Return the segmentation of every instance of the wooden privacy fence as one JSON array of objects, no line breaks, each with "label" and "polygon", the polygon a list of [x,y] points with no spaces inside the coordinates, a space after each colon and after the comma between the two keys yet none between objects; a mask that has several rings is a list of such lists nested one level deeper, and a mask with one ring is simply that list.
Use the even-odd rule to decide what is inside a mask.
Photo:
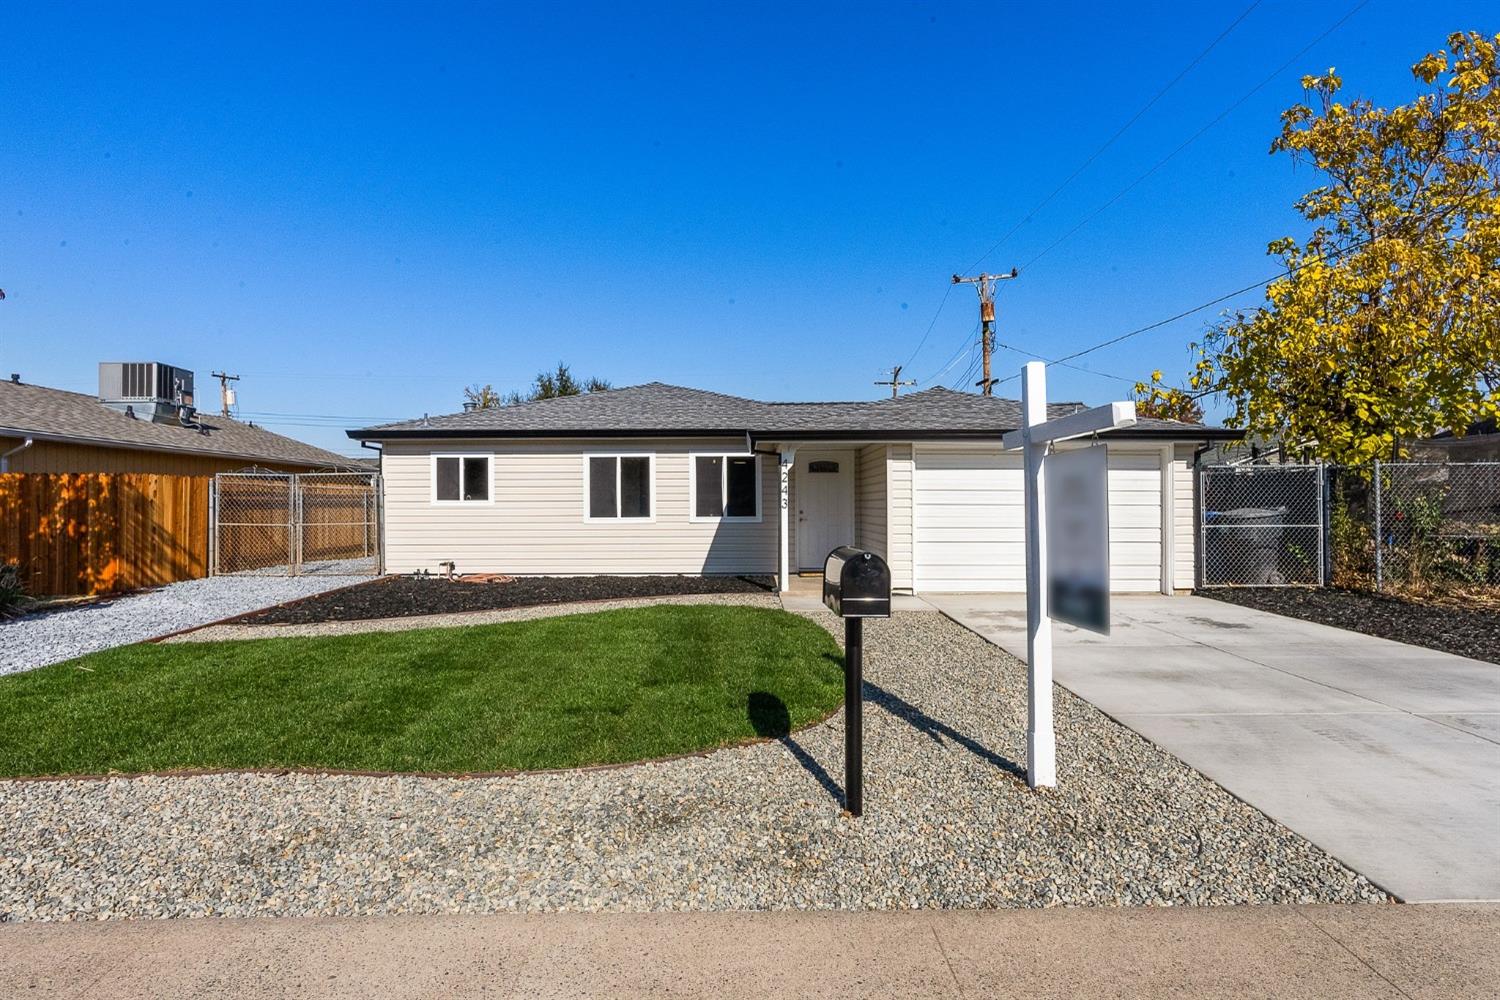
[{"label": "wooden privacy fence", "polygon": [[26,591],[35,596],[89,595],[127,590],[207,576],[208,561],[210,477],[145,474],[20,474],[0,474],[0,563],[17,563]]}]

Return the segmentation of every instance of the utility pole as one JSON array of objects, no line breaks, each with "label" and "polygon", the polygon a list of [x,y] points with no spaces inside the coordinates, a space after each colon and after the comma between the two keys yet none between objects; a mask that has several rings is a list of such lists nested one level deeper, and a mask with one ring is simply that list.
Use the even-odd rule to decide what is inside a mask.
[{"label": "utility pole", "polygon": [[221,371],[213,371],[210,376],[219,379],[221,386],[221,415],[227,418],[231,417],[231,407],[236,402],[234,390],[228,384],[241,378],[237,375],[231,375]]},{"label": "utility pole", "polygon": [[951,278],[954,284],[964,283],[976,285],[980,303],[980,315],[982,328],[981,341],[983,365],[981,385],[983,395],[991,396],[994,382],[991,373],[992,354],[995,346],[993,329],[994,323],[994,295],[996,282],[1018,277],[1018,269],[1014,268],[1007,274],[982,274],[966,278],[956,274]]},{"label": "utility pole", "polygon": [[891,398],[897,398],[900,387],[917,385],[916,380],[900,380],[900,376],[903,366],[897,365],[890,370],[892,377],[888,380],[878,380],[873,384],[881,386],[891,386]]}]

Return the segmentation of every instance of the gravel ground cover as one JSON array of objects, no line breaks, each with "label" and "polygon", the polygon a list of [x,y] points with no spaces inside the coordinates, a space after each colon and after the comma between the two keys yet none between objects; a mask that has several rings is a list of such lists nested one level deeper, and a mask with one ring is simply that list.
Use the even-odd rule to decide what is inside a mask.
[{"label": "gravel ground cover", "polygon": [[1285,588],[1209,588],[1197,591],[1198,595],[1274,613],[1500,664],[1500,614],[1491,609],[1428,604],[1370,592],[1338,589],[1289,587]]},{"label": "gravel ground cover", "polygon": [[245,616],[244,624],[304,624],[329,621],[353,621],[492,610],[527,606],[674,595],[704,594],[773,593],[774,581],[768,577],[642,576],[519,577],[503,583],[394,576],[371,581],[367,586],[321,596]]},{"label": "gravel ground cover", "polygon": [[[1055,688],[1060,788],[1033,793],[1023,785],[1025,676],[1021,663],[938,614],[911,613],[867,624],[866,814],[857,820],[841,813],[842,714],[781,740],[654,764],[487,779],[246,774],[6,783],[0,799],[0,920],[209,915],[311,915],[513,911],[965,907],[1385,900],[1371,883],[1070,693]],[[833,630],[837,619],[820,612],[813,617]]]},{"label": "gravel ground cover", "polygon": [[158,637],[283,602],[367,581],[366,577],[321,576],[300,577],[218,576],[173,584],[104,601],[55,608],[0,622],[0,675],[27,670],[104,649]]}]

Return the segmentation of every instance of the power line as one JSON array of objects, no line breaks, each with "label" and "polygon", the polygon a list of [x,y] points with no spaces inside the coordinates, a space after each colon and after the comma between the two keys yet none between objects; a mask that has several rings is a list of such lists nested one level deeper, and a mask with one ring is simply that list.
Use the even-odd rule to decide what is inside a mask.
[{"label": "power line", "polygon": [[950,388],[960,391],[967,391],[969,382],[978,369],[981,360],[977,351],[971,349],[970,360],[963,373],[950,384]]},{"label": "power line", "polygon": [[1029,222],[1075,180],[1135,124],[1207,56],[1259,6],[1262,0],[1255,0],[1185,67],[1153,96],[1123,125],[1090,155],[1065,179],[1006,232],[973,264],[965,270],[974,271],[992,254],[1022,227]]},{"label": "power line", "polygon": [[1083,373],[1117,381],[1126,382],[1132,385],[1140,379],[1121,376],[1064,362],[1052,362],[1043,355],[1006,344],[997,344],[1001,348],[1015,352],[1024,356],[1054,364]]},{"label": "power line", "polygon": [[270,411],[241,411],[241,416],[260,418],[288,418],[302,420],[355,421],[377,422],[381,421],[392,422],[409,418],[386,416],[347,415],[294,413],[286,413]]},{"label": "power line", "polygon": [[937,309],[912,354],[903,364],[902,367],[908,367],[918,354],[927,341],[952,291],[952,284],[946,287]]},{"label": "power line", "polygon": [[958,362],[967,350],[971,350],[974,346],[973,338],[980,328],[978,321],[974,325],[966,335],[958,348],[943,367],[923,381],[929,385],[937,384]]},{"label": "power line", "polygon": [[1334,24],[1288,59],[1222,112],[1126,186],[1024,264],[1021,269],[1026,270],[1061,244],[1069,239],[1095,218],[1109,208],[1242,105],[1330,35],[1341,27],[1371,1],[1361,0]]}]

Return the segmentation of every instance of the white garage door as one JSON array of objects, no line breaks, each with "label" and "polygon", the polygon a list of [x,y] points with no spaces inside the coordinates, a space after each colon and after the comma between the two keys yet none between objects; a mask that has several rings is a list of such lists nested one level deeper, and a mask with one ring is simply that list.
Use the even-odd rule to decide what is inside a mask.
[{"label": "white garage door", "polygon": [[[989,450],[952,450],[918,447],[914,461],[913,520],[916,591],[974,591],[1020,592],[1025,590],[1023,487],[1020,454]],[[1161,568],[1160,464],[1157,452],[1131,452],[1110,448],[1111,578],[1114,591],[1159,591]]]}]

